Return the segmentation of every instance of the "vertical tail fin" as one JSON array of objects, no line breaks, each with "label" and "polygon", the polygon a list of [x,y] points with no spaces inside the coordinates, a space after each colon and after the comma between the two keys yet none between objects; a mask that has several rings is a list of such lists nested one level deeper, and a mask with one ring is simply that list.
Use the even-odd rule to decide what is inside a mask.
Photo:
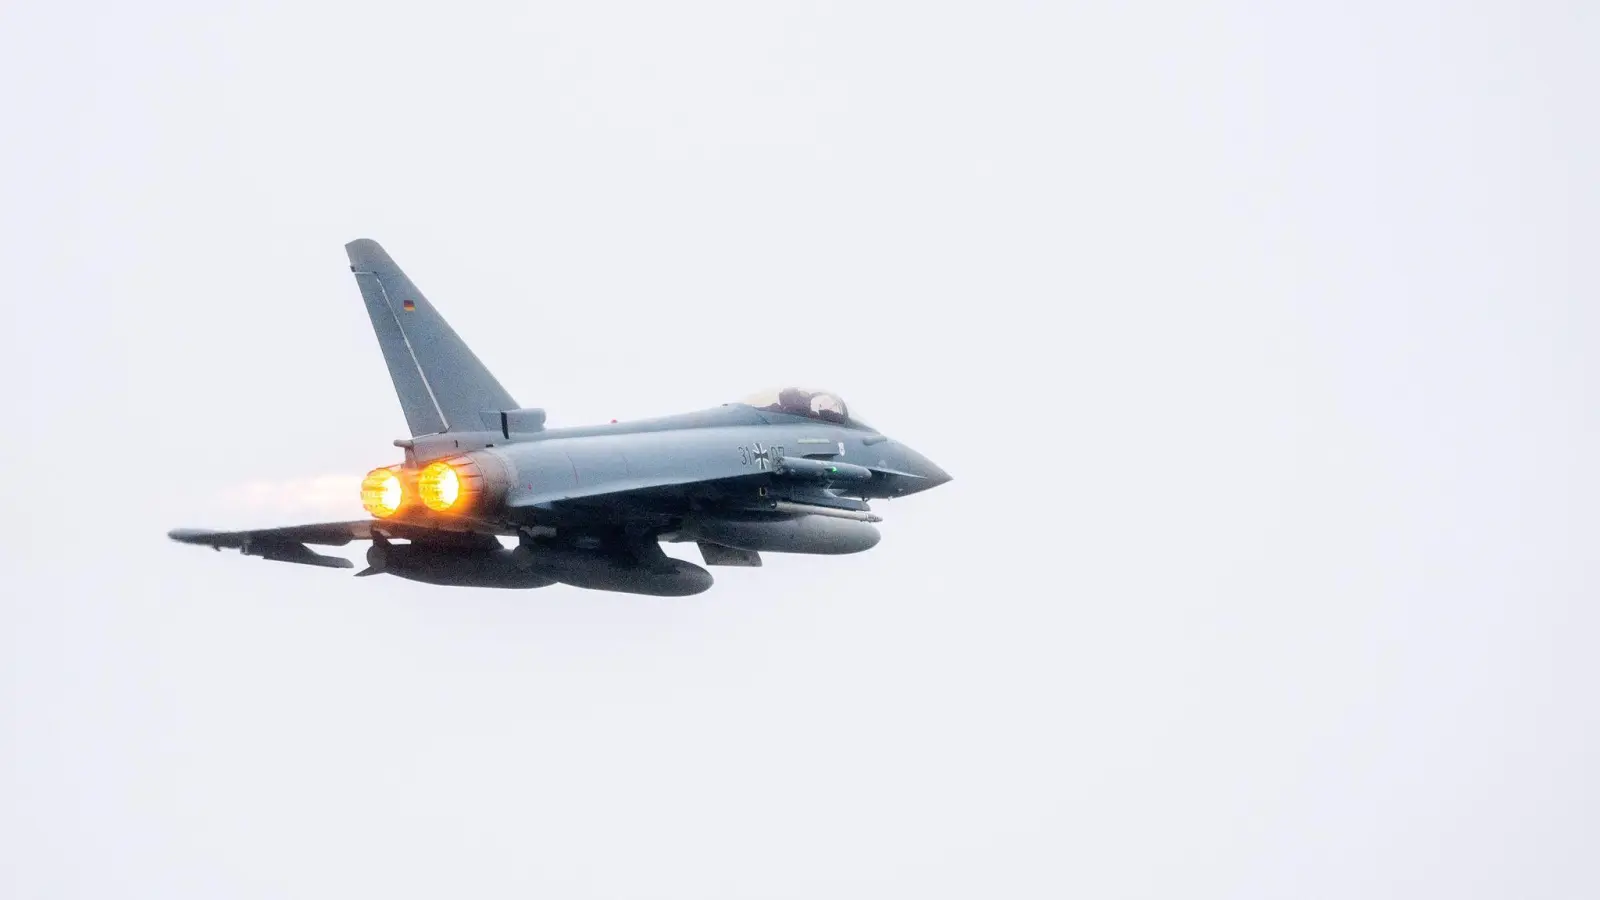
[{"label": "vertical tail fin", "polygon": [[344,245],[412,435],[484,429],[483,413],[518,409],[518,405],[378,243],[369,239],[359,239]]}]

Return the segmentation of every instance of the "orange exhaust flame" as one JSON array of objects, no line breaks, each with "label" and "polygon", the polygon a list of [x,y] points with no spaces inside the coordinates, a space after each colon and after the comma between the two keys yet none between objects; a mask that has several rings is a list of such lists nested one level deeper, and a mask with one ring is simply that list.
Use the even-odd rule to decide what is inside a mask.
[{"label": "orange exhaust flame", "polygon": [[386,518],[395,514],[402,506],[404,499],[404,490],[397,471],[391,468],[380,468],[372,471],[364,479],[361,486],[361,496],[362,506],[372,515],[379,518]]},{"label": "orange exhaust flame", "polygon": [[463,495],[461,478],[455,469],[445,462],[434,462],[423,469],[417,478],[417,493],[424,505],[435,512],[446,512],[457,506]]}]

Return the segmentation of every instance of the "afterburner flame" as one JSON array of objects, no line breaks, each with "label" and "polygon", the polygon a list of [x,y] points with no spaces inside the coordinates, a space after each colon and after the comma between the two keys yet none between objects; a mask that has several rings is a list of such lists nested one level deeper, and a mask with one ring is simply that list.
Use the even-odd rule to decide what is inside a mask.
[{"label": "afterburner flame", "polygon": [[404,498],[403,486],[396,471],[386,468],[372,470],[364,479],[361,486],[361,499],[363,507],[372,515],[381,518],[390,516],[397,512],[401,506]]},{"label": "afterburner flame", "polygon": [[445,462],[434,462],[422,470],[417,480],[417,492],[424,505],[437,512],[450,511],[461,499],[461,480],[455,469]]}]

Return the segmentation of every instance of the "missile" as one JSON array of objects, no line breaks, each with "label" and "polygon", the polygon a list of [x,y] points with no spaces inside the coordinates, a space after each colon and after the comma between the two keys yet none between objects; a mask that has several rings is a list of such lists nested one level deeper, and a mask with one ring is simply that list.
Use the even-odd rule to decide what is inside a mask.
[{"label": "missile", "polygon": [[799,457],[786,457],[780,457],[775,468],[776,474],[792,477],[828,481],[870,481],[873,476],[872,471],[865,467],[849,463]]},{"label": "missile", "polygon": [[768,508],[776,512],[797,515],[810,515],[859,521],[869,523],[883,522],[881,517],[866,510],[857,510],[780,500],[771,503]]},{"label": "missile", "polygon": [[876,545],[880,538],[878,530],[866,522],[812,514],[796,516],[714,516],[694,515],[685,519],[680,530],[681,538],[749,551],[812,554],[846,554],[864,551]]}]

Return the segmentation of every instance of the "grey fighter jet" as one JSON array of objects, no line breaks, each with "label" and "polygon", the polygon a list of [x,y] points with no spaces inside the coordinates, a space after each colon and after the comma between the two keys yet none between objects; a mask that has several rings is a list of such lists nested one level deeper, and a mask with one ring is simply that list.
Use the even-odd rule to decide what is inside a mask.
[{"label": "grey fighter jet", "polygon": [[880,541],[868,500],[908,495],[945,483],[951,477],[925,457],[854,417],[837,394],[793,387],[705,410],[637,421],[564,428],[547,427],[542,409],[520,407],[378,243],[364,238],[345,247],[412,437],[394,441],[404,460],[369,472],[359,489],[369,519],[243,531],[173,529],[171,539],[273,560],[334,568],[354,568],[350,560],[315,552],[310,545],[341,546],[357,540],[371,541],[362,575],[386,574],[437,585],[534,589],[559,583],[592,589],[669,596],[699,594],[714,582],[706,568],[664,554],[660,542],[695,542],[706,566],[760,566],[762,553],[842,554],[868,550]]}]

